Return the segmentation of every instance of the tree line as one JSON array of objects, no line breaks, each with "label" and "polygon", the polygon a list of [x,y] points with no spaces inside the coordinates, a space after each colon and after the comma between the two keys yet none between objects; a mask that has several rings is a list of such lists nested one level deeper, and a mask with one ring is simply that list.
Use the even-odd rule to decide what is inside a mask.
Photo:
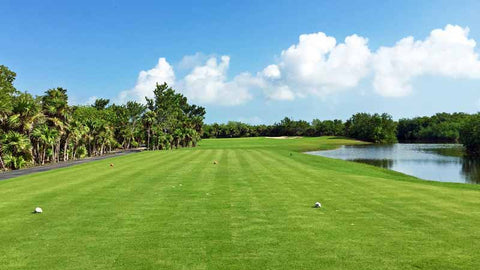
[{"label": "tree line", "polygon": [[333,120],[323,120],[315,119],[311,122],[300,120],[294,120],[287,117],[272,125],[252,125],[232,121],[225,124],[214,123],[205,125],[203,138],[223,138],[269,136],[343,136],[375,143],[416,142],[434,143],[438,142],[453,143],[462,143],[465,147],[467,154],[474,156],[480,156],[480,114],[452,113],[438,113],[432,116],[405,118],[394,121],[389,114],[378,114],[358,113],[353,115],[345,122],[339,119]]},{"label": "tree line", "polygon": [[155,87],[153,98],[146,98],[146,105],[134,101],[130,101],[123,105],[111,104],[108,99],[97,99],[93,105],[69,105],[67,90],[61,87],[49,89],[42,96],[34,96],[26,92],[21,92],[16,89],[13,84],[17,74],[4,66],[0,66],[0,170],[17,169],[27,166],[40,165],[82,158],[88,156],[100,156],[119,148],[126,149],[144,146],[150,150],[158,150],[185,147],[195,147],[202,134],[203,122],[206,113],[203,107],[189,104],[187,98],[164,83]]},{"label": "tree line", "polygon": [[357,113],[345,122],[339,119],[331,120],[324,120],[314,119],[311,123],[304,120],[294,120],[286,117],[279,122],[272,125],[251,125],[244,123],[231,121],[225,124],[214,123],[205,125],[204,128],[203,138],[231,138],[240,137],[273,136],[343,136],[376,143],[389,143],[396,142],[396,123],[389,114],[379,114]]}]

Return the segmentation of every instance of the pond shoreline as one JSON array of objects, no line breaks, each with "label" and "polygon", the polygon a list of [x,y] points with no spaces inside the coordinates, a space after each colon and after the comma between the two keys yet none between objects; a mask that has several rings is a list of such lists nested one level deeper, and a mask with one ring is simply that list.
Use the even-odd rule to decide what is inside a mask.
[{"label": "pond shoreline", "polygon": [[464,151],[463,146],[459,144],[405,143],[390,144],[350,145],[344,145],[332,150],[310,151],[304,153],[314,155],[331,158],[357,162],[371,165],[399,172],[422,179],[432,181],[443,182],[475,184],[480,184],[480,159],[473,159],[464,156]]}]

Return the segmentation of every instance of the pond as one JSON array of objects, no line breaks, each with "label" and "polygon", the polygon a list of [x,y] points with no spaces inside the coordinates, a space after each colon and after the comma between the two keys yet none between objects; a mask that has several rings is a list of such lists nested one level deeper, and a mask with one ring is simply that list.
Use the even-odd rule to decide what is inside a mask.
[{"label": "pond", "polygon": [[415,176],[422,179],[445,182],[480,184],[480,160],[470,159],[460,156],[450,156],[439,153],[457,152],[461,149],[461,145],[457,144],[416,144],[398,143],[387,145],[379,145],[343,146],[334,150],[318,151],[308,152],[308,154],[318,155],[326,157],[365,163]]}]

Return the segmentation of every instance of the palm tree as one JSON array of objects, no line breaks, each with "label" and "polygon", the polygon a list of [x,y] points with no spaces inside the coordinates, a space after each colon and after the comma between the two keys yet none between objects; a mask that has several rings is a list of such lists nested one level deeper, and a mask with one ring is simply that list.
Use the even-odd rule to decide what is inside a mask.
[{"label": "palm tree", "polygon": [[25,134],[29,137],[32,130],[36,121],[43,116],[39,109],[39,105],[37,101],[30,94],[26,93],[22,93],[14,98],[14,103],[12,113],[18,117],[19,131]]},{"label": "palm tree", "polygon": [[142,121],[143,125],[146,130],[147,134],[147,149],[151,149],[150,144],[151,135],[152,131],[152,127],[155,121],[156,117],[156,116],[155,112],[151,111],[147,111],[143,116]]},{"label": "palm tree", "polygon": [[22,167],[25,163],[32,160],[31,150],[31,146],[30,141],[27,136],[17,132],[13,131],[9,131],[4,138],[3,144],[3,150],[7,157],[10,157],[5,162],[8,167],[9,164],[12,169],[18,169]]},{"label": "palm tree", "polygon": [[2,157],[3,155],[3,146],[6,140],[6,136],[4,132],[0,128],[0,165],[2,169],[3,170],[5,171],[6,170],[6,166],[4,161]]},{"label": "palm tree", "polygon": [[49,127],[46,125],[41,125],[33,130],[32,135],[36,143],[38,158],[37,163],[45,164],[47,148],[51,148],[52,152],[52,158],[53,160],[54,147],[56,143],[58,135],[58,131]]},{"label": "palm tree", "polygon": [[59,158],[62,138],[64,138],[66,125],[68,124],[67,118],[68,112],[68,101],[67,90],[59,87],[54,89],[50,89],[46,91],[44,96],[42,96],[42,106],[44,113],[46,116],[48,125],[56,129],[58,133],[57,140],[52,148],[52,161],[55,162],[60,159]]}]

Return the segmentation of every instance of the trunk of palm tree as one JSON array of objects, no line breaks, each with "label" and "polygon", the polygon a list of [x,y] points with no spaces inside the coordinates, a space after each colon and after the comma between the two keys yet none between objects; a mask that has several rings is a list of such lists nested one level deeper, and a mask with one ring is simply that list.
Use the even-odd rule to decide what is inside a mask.
[{"label": "trunk of palm tree", "polygon": [[61,141],[59,140],[57,145],[56,146],[56,150],[55,148],[56,153],[55,158],[56,158],[55,162],[60,162],[60,155]]},{"label": "trunk of palm tree", "polygon": [[54,163],[55,163],[55,146],[53,143],[51,147],[52,147],[52,153],[51,162]]},{"label": "trunk of palm tree", "polygon": [[41,159],[40,150],[39,143],[37,140],[36,147],[36,161],[39,165],[41,163]]},{"label": "trunk of palm tree", "polygon": [[2,158],[1,153],[0,154],[0,164],[3,171],[7,170],[6,169],[4,162]]},{"label": "trunk of palm tree", "polygon": [[68,154],[67,150],[68,146],[68,138],[66,138],[64,145],[64,150],[63,148],[64,153],[63,157],[63,161],[68,161]]},{"label": "trunk of palm tree", "polygon": [[147,149],[150,149],[150,141],[151,133],[151,129],[150,126],[147,130]]},{"label": "trunk of palm tree", "polygon": [[89,143],[88,146],[89,150],[88,148],[88,156],[91,157],[93,153],[92,154],[93,150],[93,146],[92,143]]},{"label": "trunk of palm tree", "polygon": [[77,146],[75,142],[73,144],[72,155],[72,159],[75,160],[76,158]]},{"label": "trunk of palm tree", "polygon": [[41,164],[44,165],[45,163],[46,149],[45,145],[43,148],[42,160]]}]

